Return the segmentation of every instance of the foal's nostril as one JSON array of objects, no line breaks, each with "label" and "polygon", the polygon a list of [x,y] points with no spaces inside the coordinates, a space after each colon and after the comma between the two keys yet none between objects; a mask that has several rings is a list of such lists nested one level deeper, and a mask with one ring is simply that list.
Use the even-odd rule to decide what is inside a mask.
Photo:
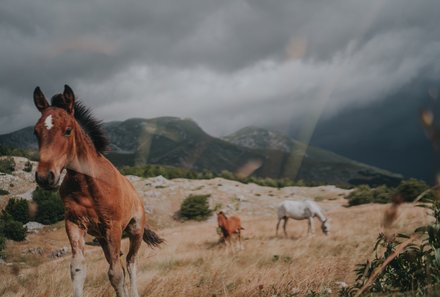
[{"label": "foal's nostril", "polygon": [[38,185],[42,186],[43,187],[52,187],[54,186],[56,181],[55,179],[55,175],[53,171],[48,171],[46,175],[39,174],[37,171],[35,174],[35,179]]},{"label": "foal's nostril", "polygon": [[55,173],[54,175],[53,171],[49,171],[48,176],[48,177],[47,181],[49,185],[53,185],[55,181]]}]

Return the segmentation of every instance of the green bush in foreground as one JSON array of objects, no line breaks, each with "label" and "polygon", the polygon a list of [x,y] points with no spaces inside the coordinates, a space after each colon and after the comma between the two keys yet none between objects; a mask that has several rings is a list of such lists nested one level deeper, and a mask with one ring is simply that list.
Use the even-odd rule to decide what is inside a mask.
[{"label": "green bush in foreground", "polygon": [[197,221],[206,220],[212,214],[212,210],[209,207],[208,198],[211,196],[209,195],[199,195],[189,196],[182,202],[180,210],[180,217],[184,219],[199,220]]},{"label": "green bush in foreground", "polygon": [[23,224],[29,222],[29,211],[28,204],[26,200],[22,199],[11,198],[8,202],[5,208],[5,211],[10,215],[11,215],[14,220],[22,223]]},{"label": "green bush in foreground", "polygon": [[64,219],[64,205],[58,193],[59,192],[47,191],[37,187],[32,195],[33,200],[37,203],[38,209],[35,217],[35,221],[44,224],[51,224],[55,223]]},{"label": "green bush in foreground", "polygon": [[13,220],[12,216],[3,211],[1,216],[0,217],[0,235],[3,235],[5,238],[10,239],[16,241],[21,241],[25,240],[26,236],[26,229],[21,222],[20,222]]},{"label": "green bush in foreground", "polygon": [[[421,238],[406,246],[401,253],[396,256],[382,271],[364,295],[370,293],[380,293],[380,296],[388,296],[388,294],[403,293],[409,293],[405,296],[439,296],[440,287],[440,202],[433,199],[429,199],[424,203],[418,206],[430,209],[431,213],[435,220],[428,225],[417,228],[413,233]],[[374,247],[374,259],[357,265],[355,271],[357,276],[355,284],[351,287],[340,290],[340,296],[352,296],[362,288],[366,282],[376,269],[382,265],[388,257],[394,253],[399,244],[408,239],[410,235],[398,234],[394,239],[389,240],[382,234],[380,234]]]}]

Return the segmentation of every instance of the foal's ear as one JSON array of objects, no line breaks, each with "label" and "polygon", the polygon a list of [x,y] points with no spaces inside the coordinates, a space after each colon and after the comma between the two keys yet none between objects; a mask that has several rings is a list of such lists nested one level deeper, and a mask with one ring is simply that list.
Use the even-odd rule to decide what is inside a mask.
[{"label": "foal's ear", "polygon": [[42,113],[49,105],[44,95],[39,87],[37,86],[34,91],[33,95],[34,103],[38,110]]},{"label": "foal's ear", "polygon": [[64,87],[63,98],[64,96],[64,107],[68,113],[73,114],[74,112],[75,96],[72,89],[66,84]]}]

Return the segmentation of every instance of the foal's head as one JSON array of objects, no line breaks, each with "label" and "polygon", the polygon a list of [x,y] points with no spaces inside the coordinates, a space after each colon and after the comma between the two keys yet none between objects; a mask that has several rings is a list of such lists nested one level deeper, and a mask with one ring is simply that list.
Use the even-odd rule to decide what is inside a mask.
[{"label": "foal's head", "polygon": [[221,212],[217,213],[217,218],[219,227],[220,226],[225,226],[225,224],[227,220],[227,218],[223,211],[219,211]]},{"label": "foal's head", "polygon": [[39,162],[36,174],[36,181],[42,188],[51,189],[55,188],[59,181],[61,172],[65,167],[68,162],[69,154],[74,143],[74,130],[76,123],[74,116],[73,117],[75,100],[74,94],[70,87],[66,85],[63,94],[55,95],[52,99],[52,106],[50,106],[44,95],[38,86],[34,91],[33,97],[36,108],[41,112],[41,116],[34,128],[34,132],[38,140],[39,150]]}]

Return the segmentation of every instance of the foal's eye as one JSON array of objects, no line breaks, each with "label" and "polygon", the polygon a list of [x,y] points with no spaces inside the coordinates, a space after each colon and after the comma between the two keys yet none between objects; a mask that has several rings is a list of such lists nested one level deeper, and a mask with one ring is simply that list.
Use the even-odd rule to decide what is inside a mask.
[{"label": "foal's eye", "polygon": [[70,136],[72,131],[72,128],[68,127],[65,132],[65,136]]}]

